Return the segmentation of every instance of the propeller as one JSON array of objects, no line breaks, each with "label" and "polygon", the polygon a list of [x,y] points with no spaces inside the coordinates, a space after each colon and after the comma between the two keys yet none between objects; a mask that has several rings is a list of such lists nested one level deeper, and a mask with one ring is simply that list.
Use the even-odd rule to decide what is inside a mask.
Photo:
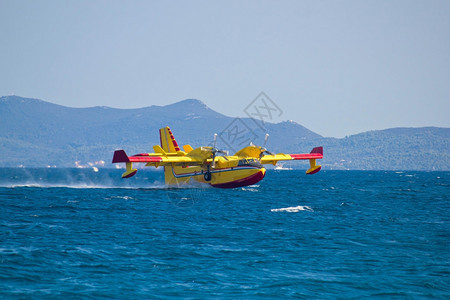
[{"label": "propeller", "polygon": [[270,134],[266,133],[263,146],[261,147],[260,148],[261,152],[260,157],[260,159],[265,155],[263,154],[276,155],[272,152],[267,150],[266,146],[269,136],[269,135]]},{"label": "propeller", "polygon": [[215,158],[217,153],[221,154],[228,155],[228,151],[220,150],[216,148],[217,137],[217,133],[215,133],[214,136],[213,147],[203,148],[201,149],[208,151],[210,151],[212,154],[212,167],[214,170],[215,166]]}]

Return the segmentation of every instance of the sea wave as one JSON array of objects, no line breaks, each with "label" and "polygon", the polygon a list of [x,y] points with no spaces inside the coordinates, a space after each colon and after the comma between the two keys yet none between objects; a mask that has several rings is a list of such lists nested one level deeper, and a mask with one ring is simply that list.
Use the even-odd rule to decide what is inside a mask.
[{"label": "sea wave", "polygon": [[311,207],[307,206],[296,206],[294,207],[279,208],[269,210],[272,212],[291,212],[308,211],[312,212],[314,211]]}]

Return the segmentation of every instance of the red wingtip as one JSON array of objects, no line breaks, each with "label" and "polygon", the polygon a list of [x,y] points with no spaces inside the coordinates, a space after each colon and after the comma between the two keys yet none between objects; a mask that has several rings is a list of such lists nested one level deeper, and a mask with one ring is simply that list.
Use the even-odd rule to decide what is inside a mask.
[{"label": "red wingtip", "polygon": [[311,152],[310,151],[311,155],[313,153],[318,153],[323,155],[323,147],[321,146],[319,147],[317,147],[313,148]]},{"label": "red wingtip", "polygon": [[127,155],[124,150],[118,150],[114,152],[114,154],[112,162],[113,163],[130,162],[130,161]]}]

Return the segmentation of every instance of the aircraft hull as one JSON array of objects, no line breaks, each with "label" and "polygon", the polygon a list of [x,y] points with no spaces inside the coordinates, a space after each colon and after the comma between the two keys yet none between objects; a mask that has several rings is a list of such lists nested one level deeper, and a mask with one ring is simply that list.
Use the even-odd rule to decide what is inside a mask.
[{"label": "aircraft hull", "polygon": [[211,183],[212,186],[218,188],[234,188],[251,185],[255,184],[264,178],[266,170],[262,167],[259,171],[252,173],[254,174],[239,179],[218,183],[213,184]]},{"label": "aircraft hull", "polygon": [[166,170],[166,179],[166,183],[170,185],[175,185],[187,183],[192,179],[193,179],[199,182],[205,183],[217,188],[235,188],[255,184],[264,178],[266,172],[266,168],[259,168],[246,166],[244,167],[239,167],[216,169],[211,170],[211,180],[206,182],[204,174],[207,172],[198,167],[192,167],[184,168],[180,167],[170,168],[171,170]]}]

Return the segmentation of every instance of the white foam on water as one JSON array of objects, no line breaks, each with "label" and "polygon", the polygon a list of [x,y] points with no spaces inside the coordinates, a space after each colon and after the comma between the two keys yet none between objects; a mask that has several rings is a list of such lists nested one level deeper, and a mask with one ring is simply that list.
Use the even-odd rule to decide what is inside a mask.
[{"label": "white foam on water", "polygon": [[[116,188],[114,186],[99,185],[83,184],[55,184],[47,183],[43,184],[39,183],[23,183],[19,184],[12,184],[0,185],[0,187],[9,188],[63,188],[82,189],[86,189],[90,188],[97,189]],[[118,186],[117,188],[121,188],[123,187]],[[129,188],[133,188],[135,187],[131,187]]]},{"label": "white foam on water", "polygon": [[112,196],[104,199],[108,200],[117,199],[129,200],[133,200],[134,198],[130,196]]},{"label": "white foam on water", "polygon": [[58,183],[54,184],[50,183],[17,183],[12,184],[0,184],[0,188],[44,188],[42,189],[49,188],[58,188],[81,189],[168,189],[172,187],[159,183],[151,183],[147,185],[133,186],[125,186],[110,184],[92,184],[86,183],[66,184],[62,184]]},{"label": "white foam on water", "polygon": [[311,207],[307,206],[298,206],[294,207],[290,207],[282,208],[272,209],[269,211],[274,212],[291,212],[308,211],[312,212],[314,211]]},{"label": "white foam on water", "polygon": [[256,192],[260,191],[256,188],[242,187],[241,189],[244,191]]}]

